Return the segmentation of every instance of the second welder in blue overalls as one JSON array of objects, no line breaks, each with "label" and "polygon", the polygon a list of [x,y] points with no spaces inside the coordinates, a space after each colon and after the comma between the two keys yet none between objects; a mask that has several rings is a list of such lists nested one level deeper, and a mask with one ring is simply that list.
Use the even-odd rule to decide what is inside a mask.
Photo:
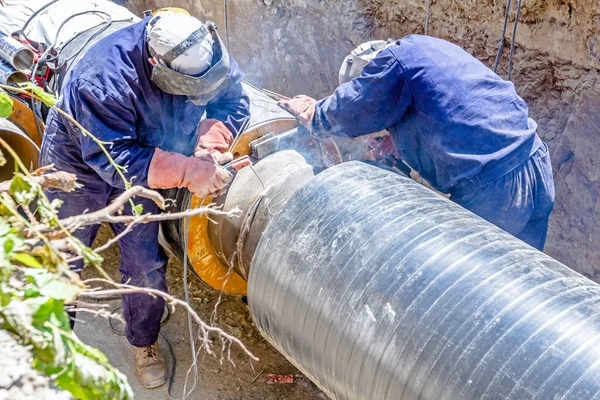
[{"label": "second welder in blue overalls", "polygon": [[[437,190],[450,195],[450,199],[542,251],[546,239],[548,219],[554,204],[554,185],[548,149],[536,133],[538,124],[528,116],[528,109],[523,99],[518,96],[512,83],[502,79],[482,63],[461,48],[445,40],[412,34],[394,43],[368,47],[377,50],[373,58],[359,71],[360,75],[339,86],[332,95],[319,101],[306,96],[299,96],[281,103],[315,134],[356,137],[387,129],[399,156]],[[366,49],[363,45],[353,52],[355,59]]]}]

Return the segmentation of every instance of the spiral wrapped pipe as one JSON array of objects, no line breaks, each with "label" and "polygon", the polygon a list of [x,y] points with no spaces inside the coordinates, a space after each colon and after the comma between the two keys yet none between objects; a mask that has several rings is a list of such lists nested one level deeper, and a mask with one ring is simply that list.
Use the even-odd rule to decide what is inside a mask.
[{"label": "spiral wrapped pipe", "polygon": [[352,161],[324,171],[295,193],[269,224],[256,250],[249,276],[249,302],[254,322],[266,339],[333,399],[590,399],[600,397],[600,286],[437,194],[403,176],[378,166]]}]

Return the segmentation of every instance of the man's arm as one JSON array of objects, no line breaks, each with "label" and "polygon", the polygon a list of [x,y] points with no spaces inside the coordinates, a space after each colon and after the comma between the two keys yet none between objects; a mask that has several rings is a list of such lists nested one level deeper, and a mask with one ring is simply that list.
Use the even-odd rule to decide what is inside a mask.
[{"label": "man's arm", "polygon": [[338,87],[333,94],[317,102],[306,96],[298,96],[293,99],[279,102],[287,108],[316,134],[326,134],[349,137],[356,137],[380,131],[398,122],[404,115],[410,106],[412,101],[405,74],[401,64],[389,50],[384,50],[363,68],[360,76]]},{"label": "man's arm", "polygon": [[[110,143],[103,145],[115,163],[127,169],[121,171],[127,179],[138,185],[148,186],[148,169],[155,150],[151,148],[142,147],[137,142],[135,111],[127,106],[126,102],[107,92],[93,83],[85,80],[79,80],[71,89],[72,108],[74,112],[74,117],[80,124],[101,141]],[[83,161],[98,173],[102,179],[114,187],[124,189],[125,185],[116,168],[110,163],[109,159],[100,146],[91,137],[80,135],[81,148]]]},{"label": "man's arm", "polygon": [[207,104],[205,117],[221,121],[234,136],[238,135],[243,127],[250,118],[250,102],[248,97],[241,85],[244,75],[237,63],[231,57],[230,81],[229,85]]},{"label": "man's arm", "polygon": [[198,129],[198,140],[194,154],[197,156],[215,151],[223,152],[227,151],[232,142],[234,137],[241,133],[250,117],[250,104],[248,96],[244,91],[241,84],[243,77],[243,73],[235,61],[231,58],[230,84],[206,105],[206,119],[202,120]]}]

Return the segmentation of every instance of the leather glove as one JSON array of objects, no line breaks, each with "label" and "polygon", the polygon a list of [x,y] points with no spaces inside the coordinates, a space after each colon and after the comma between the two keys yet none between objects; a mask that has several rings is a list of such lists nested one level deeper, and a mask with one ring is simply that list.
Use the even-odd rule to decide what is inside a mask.
[{"label": "leather glove", "polygon": [[[151,160],[148,175],[148,184],[151,189],[166,189],[176,187],[180,188],[185,187],[198,197],[203,197],[216,192],[226,187],[233,177],[228,171],[217,164],[211,155],[206,155],[199,158],[191,157],[187,157],[179,153],[169,152],[156,148],[155,152]],[[222,156],[232,160],[232,154]]]},{"label": "leather glove", "polygon": [[198,138],[194,152],[194,156],[197,157],[217,151],[223,153],[227,152],[233,140],[233,135],[225,125],[223,122],[215,119],[207,118],[200,122],[198,129]]},{"label": "leather glove", "polygon": [[375,159],[381,159],[386,157],[392,155],[399,157],[396,150],[390,135],[386,135],[381,137],[368,137],[365,141],[368,146],[369,146],[371,153]]},{"label": "leather glove", "polygon": [[300,123],[312,131],[312,123],[315,112],[316,106],[317,101],[313,98],[309,97],[305,95],[297,95],[293,99],[283,100],[278,101],[278,105],[289,111],[292,114],[298,119]]}]

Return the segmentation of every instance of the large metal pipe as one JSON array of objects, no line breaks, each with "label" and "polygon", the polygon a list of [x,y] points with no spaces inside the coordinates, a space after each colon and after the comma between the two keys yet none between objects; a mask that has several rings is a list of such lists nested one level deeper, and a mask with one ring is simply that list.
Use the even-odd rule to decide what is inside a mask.
[{"label": "large metal pipe", "polygon": [[[162,232],[160,241],[167,250],[181,260],[187,252],[193,271],[206,283],[213,288],[232,294],[246,294],[247,281],[239,274],[231,270],[229,263],[230,258],[216,252],[209,237],[209,219],[203,215],[176,221],[166,221],[161,224]],[[236,147],[232,151],[235,157],[250,155],[251,149],[250,142],[263,137],[273,136],[297,127],[298,123],[293,116],[278,106],[275,100],[259,89],[247,83],[242,84],[250,99],[250,106],[251,118],[249,124],[236,142]],[[186,189],[172,189],[164,192],[164,197],[176,200],[172,212],[211,203],[216,200],[212,198],[201,199],[194,196]],[[229,237],[225,240],[236,242],[237,234],[235,238]],[[226,199],[220,198],[218,204],[222,205]],[[261,191],[262,187],[256,186],[257,193]]]},{"label": "large metal pipe", "polygon": [[403,176],[374,165],[351,161],[322,172],[297,191],[269,224],[259,244],[250,269],[248,296],[253,320],[264,337],[333,399],[590,399],[600,397],[600,286],[455,204]]},{"label": "large metal pipe", "polygon": [[[18,155],[24,165],[31,171],[35,170],[38,166],[39,148],[20,128],[8,119],[0,119],[0,136]],[[0,148],[6,160],[6,164],[0,167],[0,182],[11,179],[15,170],[15,161],[8,152]]]}]

